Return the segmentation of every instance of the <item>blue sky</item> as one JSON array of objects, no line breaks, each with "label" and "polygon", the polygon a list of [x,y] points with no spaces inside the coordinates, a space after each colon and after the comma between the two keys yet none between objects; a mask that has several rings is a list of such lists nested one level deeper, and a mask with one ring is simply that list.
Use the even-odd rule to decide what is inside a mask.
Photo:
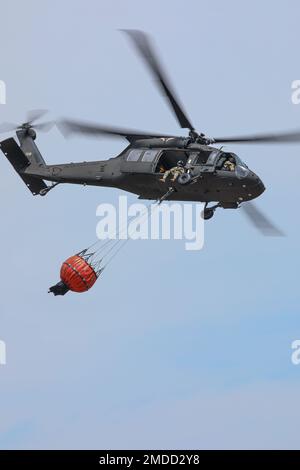
[{"label": "blue sky", "polygon": [[[298,403],[300,366],[291,365],[291,342],[300,337],[298,276],[299,230],[298,212],[299,188],[299,146],[231,146],[263,180],[267,188],[257,204],[288,233],[286,239],[271,239],[260,236],[238,211],[220,211],[206,224],[204,249],[197,253],[184,251],[182,241],[131,241],[92,291],[85,295],[49,296],[46,289],[57,280],[61,262],[95,238],[97,204],[104,202],[117,203],[119,190],[62,185],[44,198],[33,198],[4,158],[0,161],[0,195],[2,255],[0,310],[0,337],[7,345],[7,366],[0,366],[0,449],[64,448],[299,448],[297,424],[300,418]],[[300,78],[298,52],[300,7],[297,1],[278,2],[198,1],[108,1],[40,2],[29,0],[25,3],[2,0],[0,40],[1,60],[0,78],[7,84],[7,105],[0,105],[0,121],[23,121],[27,109],[50,108],[52,117],[67,116],[168,133],[178,133],[178,126],[147,72],[118,29],[140,28],[151,34],[177,90],[196,127],[211,136],[299,128],[300,107],[291,103],[291,82]],[[104,159],[116,154],[124,146],[122,141],[75,139],[65,141],[55,129],[48,134],[38,136],[37,142],[48,163]]]}]

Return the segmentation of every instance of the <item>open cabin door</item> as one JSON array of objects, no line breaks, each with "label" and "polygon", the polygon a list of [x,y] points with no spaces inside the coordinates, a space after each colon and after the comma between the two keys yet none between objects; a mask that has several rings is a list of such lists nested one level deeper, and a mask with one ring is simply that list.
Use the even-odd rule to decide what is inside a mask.
[{"label": "open cabin door", "polygon": [[162,151],[157,159],[156,164],[154,169],[154,173],[163,173],[168,170],[177,166],[178,162],[182,161],[184,166],[186,165],[189,159],[189,152],[182,150],[166,149]]}]

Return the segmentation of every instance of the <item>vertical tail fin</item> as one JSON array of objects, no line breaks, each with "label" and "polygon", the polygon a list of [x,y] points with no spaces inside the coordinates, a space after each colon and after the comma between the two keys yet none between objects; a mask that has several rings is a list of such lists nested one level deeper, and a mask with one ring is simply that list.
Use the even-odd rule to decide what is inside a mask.
[{"label": "vertical tail fin", "polygon": [[[21,149],[17,143],[12,137],[1,142],[0,143],[0,148],[6,157],[17,172],[26,185],[33,195],[37,195],[40,194],[40,191],[48,187],[43,180],[39,177],[35,177],[26,175],[25,170],[29,165],[33,164],[46,164],[32,139],[29,147],[29,141],[24,146],[24,141]],[[24,152],[25,149],[26,155]]]}]

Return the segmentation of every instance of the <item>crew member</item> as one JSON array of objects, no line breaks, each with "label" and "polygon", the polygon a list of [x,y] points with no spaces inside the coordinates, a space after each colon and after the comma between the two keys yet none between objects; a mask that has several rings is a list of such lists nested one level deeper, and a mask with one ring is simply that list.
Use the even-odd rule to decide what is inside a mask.
[{"label": "crew member", "polygon": [[179,175],[184,174],[185,172],[184,164],[183,161],[178,161],[176,166],[164,172],[163,177],[159,180],[165,183],[167,179],[170,175],[172,175],[171,182],[175,182]]},{"label": "crew member", "polygon": [[229,156],[225,162],[223,166],[224,169],[228,171],[232,171],[232,173],[235,169],[235,161],[234,157],[230,156]]}]

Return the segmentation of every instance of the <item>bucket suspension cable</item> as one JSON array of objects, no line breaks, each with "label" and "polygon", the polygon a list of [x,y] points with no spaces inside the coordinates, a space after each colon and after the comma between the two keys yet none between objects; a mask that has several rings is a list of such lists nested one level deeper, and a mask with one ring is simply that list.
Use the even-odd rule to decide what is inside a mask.
[{"label": "bucket suspension cable", "polygon": [[[112,261],[130,239],[131,231],[125,240],[112,238],[101,245],[102,240],[98,240],[87,248],[74,255],[69,258],[62,264],[60,272],[60,281],[48,290],[55,295],[64,295],[69,291],[77,292],[79,293],[88,291],[95,283],[104,270]],[[133,221],[141,223],[152,216],[153,210],[151,212],[151,202],[145,209],[132,220],[126,224],[126,227],[121,227],[115,234],[116,238],[125,231],[130,231],[130,225]],[[158,206],[158,202],[154,206],[154,211]],[[108,260],[103,264],[104,259]]]}]

